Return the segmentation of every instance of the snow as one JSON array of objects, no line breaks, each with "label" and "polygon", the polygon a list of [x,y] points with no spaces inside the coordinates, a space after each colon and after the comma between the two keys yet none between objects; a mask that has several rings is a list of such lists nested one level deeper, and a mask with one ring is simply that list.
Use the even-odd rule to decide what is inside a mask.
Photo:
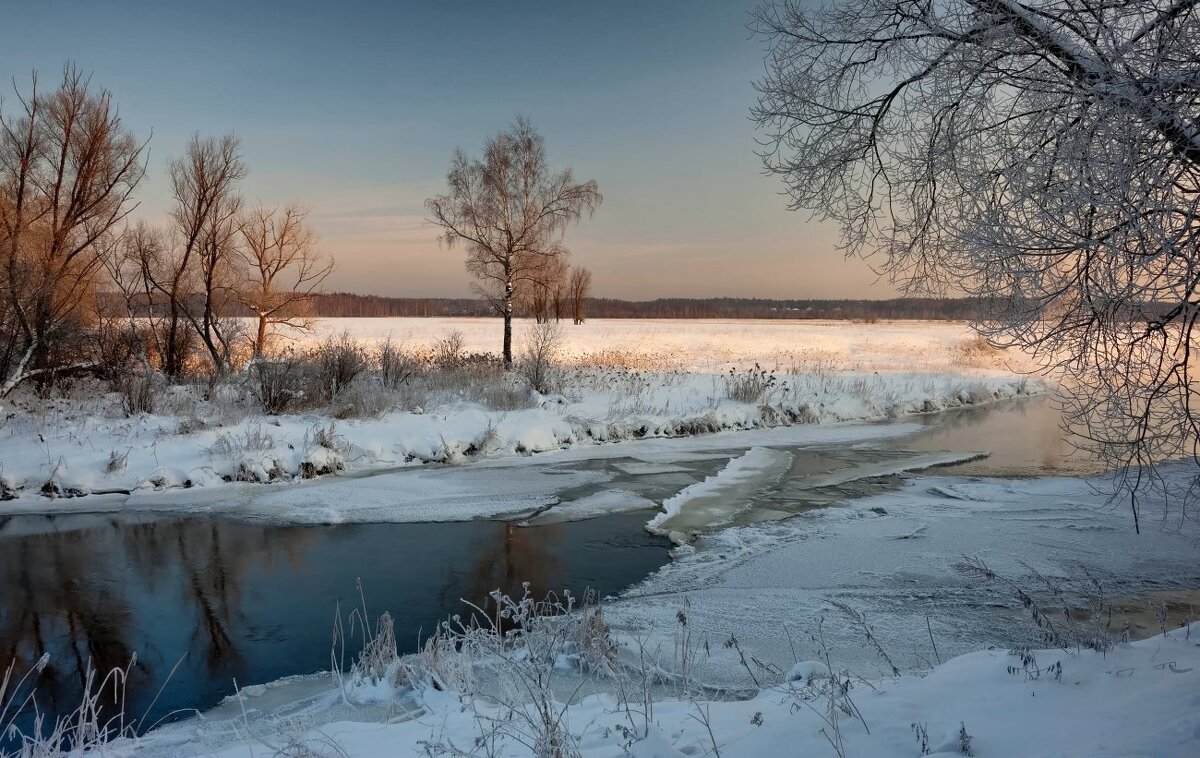
[{"label": "snow", "polygon": [[[205,398],[201,387],[169,387],[157,413],[126,417],[115,394],[96,396],[99,388],[82,384],[71,397],[9,399],[0,411],[0,513],[55,512],[140,508],[202,510],[220,500],[246,505],[245,516],[295,515],[299,522],[335,521],[358,509],[357,519],[417,520],[478,518],[522,512],[549,504],[557,492],[524,482],[497,493],[496,500],[459,498],[463,490],[442,490],[439,477],[404,479],[405,491],[392,498],[390,479],[372,485],[356,479],[352,490],[297,485],[300,479],[357,477],[428,465],[529,458],[608,443],[746,431],[792,425],[806,427],[850,421],[872,421],[1044,392],[1045,387],[993,365],[964,365],[961,348],[968,335],[962,324],[904,323],[863,326],[837,322],[596,322],[565,328],[564,362],[602,362],[613,358],[653,368],[581,367],[567,373],[564,396],[534,396],[529,407],[500,411],[452,395],[422,409],[337,421],[319,414],[264,416],[226,385]],[[497,322],[485,319],[331,319],[319,323],[323,334],[344,330],[367,341],[390,334],[427,344],[456,328],[465,332],[469,350],[496,336]],[[742,371],[761,361],[780,370],[768,392],[755,404],[726,398],[727,367]],[[350,494],[362,502],[342,508]],[[645,462],[675,465],[679,459]]]},{"label": "snow", "polygon": [[[1069,478],[1001,479],[917,475],[893,492],[807,512],[786,521],[722,529],[676,551],[676,560],[604,607],[604,619],[619,647],[618,659],[677,672],[682,612],[696,653],[688,668],[693,681],[736,696],[681,695],[671,685],[657,686],[648,730],[636,679],[584,681],[578,666],[557,655],[549,664],[567,729],[586,758],[633,756],[664,758],[712,754],[714,741],[728,758],[776,755],[783,744],[794,754],[834,754],[827,739],[836,733],[827,718],[833,711],[846,755],[905,756],[928,754],[958,755],[967,740],[973,755],[1072,756],[1194,756],[1200,746],[1200,622],[1129,644],[1114,627],[1109,650],[1048,648],[1009,589],[981,585],[954,569],[964,556],[980,556],[997,572],[1036,592],[1034,571],[1065,583],[1086,573],[1100,582],[1111,599],[1134,587],[1195,587],[1198,535],[1194,524],[1164,525],[1163,533],[1136,535],[1124,509],[1108,507],[1098,481]],[[440,691],[394,680],[352,683],[350,705],[337,690],[318,691],[305,679],[289,703],[275,687],[194,720],[160,729],[137,742],[138,754],[247,756],[268,745],[307,744],[318,752],[356,756],[414,754],[454,747],[471,755],[481,734],[497,740],[495,756],[525,756],[511,705],[485,692]],[[733,477],[760,476],[775,451],[759,446],[733,459],[692,493],[725,487]],[[855,626],[837,614],[833,600],[859,611],[901,673],[895,676]],[[1166,482],[1187,486],[1192,468],[1177,464],[1162,471]],[[471,665],[503,680],[503,662],[479,659]],[[753,686],[739,658],[752,657],[761,682]],[[660,446],[693,443],[697,440],[649,441],[662,454]]]},{"label": "snow", "polygon": [[[982,586],[957,569],[966,556],[981,557],[994,570],[1032,591],[1044,588],[1033,572],[1068,584],[1088,575],[1098,580],[1109,597],[1200,586],[1200,528],[1193,522],[1167,522],[1148,532],[1155,505],[1145,504],[1142,534],[1135,533],[1127,503],[1110,504],[1102,479],[1059,478],[1009,479],[922,475],[909,478],[898,490],[846,502],[837,507],[811,509],[786,520],[727,528],[705,535],[674,553],[674,560],[609,604],[605,616],[616,631],[644,636],[650,645],[670,651],[674,618],[684,608],[695,626],[716,641],[734,635],[759,659],[787,671],[793,660],[793,645],[808,659],[818,652],[801,638],[790,640],[781,632],[786,628],[801,636],[823,624],[835,663],[860,669],[878,664],[878,655],[842,617],[833,602],[845,603],[864,613],[901,670],[928,668],[936,658],[929,641],[930,628],[943,658],[1007,641],[1037,642],[1014,595],[998,586]],[[745,683],[745,670],[729,651],[715,651],[695,668],[706,681],[732,685]],[[1195,466],[1186,462],[1166,466],[1160,471],[1180,503],[1187,501]]]},{"label": "snow", "polygon": [[[1031,651],[1032,663],[1006,650],[979,651],[949,660],[924,675],[910,675],[868,682],[848,678],[846,697],[834,699],[855,716],[838,710],[821,684],[828,671],[819,661],[796,665],[799,675],[743,700],[709,702],[669,697],[655,702],[649,731],[643,728],[637,702],[627,711],[610,695],[590,695],[562,710],[585,758],[632,756],[667,758],[712,754],[714,743],[727,758],[757,758],[779,754],[830,755],[835,733],[846,754],[904,758],[921,755],[1038,756],[1194,756],[1200,741],[1200,623],[1132,644],[1120,644],[1106,653],[1052,649]],[[529,756],[529,746],[496,735],[495,725],[506,716],[501,707],[466,703],[454,694],[426,688],[410,692],[408,709],[398,706],[387,723],[348,718],[303,729],[304,721],[293,721],[293,744],[306,745],[317,754],[332,753],[359,757],[440,754],[435,746],[452,746],[471,755],[480,735],[498,740],[489,756]],[[203,726],[192,723],[155,732],[138,746],[141,755],[252,756],[279,742],[278,735],[246,731],[237,743],[213,739]]]},{"label": "snow", "polygon": [[[894,321],[870,324],[828,320],[592,319],[581,325],[563,325],[561,358],[572,365],[622,365],[630,368],[667,369],[722,373],[733,367],[743,368],[757,363],[770,370],[806,372],[961,372],[965,364],[994,373],[1004,372],[1009,361],[1024,366],[1014,354],[981,362],[965,360],[963,348],[975,338],[966,322],[935,321]],[[368,345],[390,338],[408,348],[429,347],[454,330],[462,334],[466,352],[498,352],[501,335],[500,321],[487,318],[328,318],[319,320],[315,334],[297,340],[298,344],[345,332]],[[516,323],[515,344],[520,346],[525,325]]]},{"label": "snow", "polygon": [[557,502],[553,507],[525,521],[521,525],[540,525],[585,519],[608,514],[657,508],[657,503],[636,492],[618,488],[608,488],[573,500]]}]

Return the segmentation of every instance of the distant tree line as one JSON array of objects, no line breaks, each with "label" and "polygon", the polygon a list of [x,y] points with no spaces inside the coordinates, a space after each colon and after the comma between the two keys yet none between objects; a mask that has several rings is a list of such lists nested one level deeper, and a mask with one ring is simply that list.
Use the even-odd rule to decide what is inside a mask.
[{"label": "distant tree line", "polygon": [[[982,301],[962,298],[901,298],[886,300],[782,300],[747,298],[668,298],[645,301],[634,301],[610,298],[589,298],[585,305],[588,316],[593,318],[836,319],[869,320],[875,319],[968,320],[979,316],[983,309]],[[321,317],[482,317],[495,315],[496,311],[487,301],[468,298],[405,298],[345,293],[322,293],[313,295],[308,305],[311,315]],[[536,318],[538,302],[531,307],[518,299],[514,310],[519,317]],[[558,315],[561,319],[574,317],[569,298],[569,306]]]},{"label": "distant tree line", "polygon": [[885,300],[794,300],[747,298],[665,298],[642,302],[603,298],[593,298],[589,306],[591,316],[599,318],[658,318],[841,319],[866,320],[878,319],[967,320],[978,317],[983,310],[981,301],[975,299],[949,298],[900,298]]}]

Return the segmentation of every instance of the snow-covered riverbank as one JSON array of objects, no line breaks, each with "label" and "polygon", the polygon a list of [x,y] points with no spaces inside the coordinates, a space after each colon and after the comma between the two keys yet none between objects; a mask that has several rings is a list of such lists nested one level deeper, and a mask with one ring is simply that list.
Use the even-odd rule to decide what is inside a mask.
[{"label": "snow-covered riverbank", "polygon": [[[563,351],[561,391],[548,396],[528,391],[517,376],[459,380],[440,373],[424,383],[417,402],[405,387],[356,401],[373,409],[339,421],[324,412],[265,416],[236,378],[215,388],[183,384],[163,389],[153,414],[126,414],[120,396],[96,384],[81,383],[64,396],[17,396],[4,403],[0,444],[0,513],[110,506],[124,497],[154,497],[181,490],[209,490],[231,483],[284,483],[334,474],[365,474],[430,463],[453,463],[527,455],[605,443],[782,426],[876,420],[987,403],[1044,391],[1044,384],[1005,371],[992,356],[964,365],[963,350],[972,346],[961,325],[870,325],[865,333],[840,325],[820,326],[749,322],[725,326],[746,333],[746,343],[712,354],[691,324],[603,324],[566,330],[579,343]],[[660,363],[655,352],[675,339],[691,347],[672,353],[681,370],[573,366],[573,360]],[[772,369],[748,363],[767,359],[767,339],[808,338],[810,346],[787,353],[777,340]],[[932,341],[922,352],[915,349],[915,341],[928,331]],[[81,505],[96,496],[109,496],[109,505]],[[625,343],[612,330],[650,342]],[[618,345],[604,355],[599,348],[611,337]],[[388,325],[355,323],[356,331]],[[373,390],[365,383],[357,392],[369,395]],[[206,498],[195,493],[179,502]],[[321,323],[324,330],[345,325]]]},{"label": "snow-covered riverbank", "polygon": [[[531,637],[530,647],[492,648],[473,637],[464,654],[425,652],[377,679],[352,678],[344,691],[317,677],[251,690],[203,718],[153,733],[138,744],[146,754],[242,756],[286,745],[355,756],[406,754],[526,756],[537,739],[538,690],[507,691],[502,682],[540,670],[559,736],[569,755],[656,758],[716,754],[730,757],[776,755],[782,745],[799,754],[862,755],[1192,756],[1200,742],[1200,624],[1180,626],[1186,615],[1132,630],[1088,611],[1124,593],[1199,584],[1195,524],[1137,536],[1123,510],[1110,508],[1087,480],[1068,478],[1001,480],[918,475],[899,490],[779,522],[720,530],[677,552],[677,560],[603,607],[603,628],[581,622],[562,637]],[[1055,614],[1053,631],[1035,625],[1014,586]],[[584,664],[588,629],[610,641],[601,646],[613,664]],[[1004,579],[987,582],[960,572],[966,556],[979,559]],[[1192,470],[1178,466],[1166,469],[1167,478],[1185,487]],[[1063,604],[1080,614],[1069,621],[1060,615]]]},{"label": "snow-covered riverbank", "polygon": [[[718,702],[667,697],[653,704],[652,714],[643,714],[641,702],[625,703],[610,695],[593,695],[553,713],[565,730],[563,754],[593,758],[672,758],[718,754],[727,758],[759,758],[784,754],[868,756],[906,758],[925,755],[967,756],[1143,756],[1191,758],[1200,744],[1200,629],[1199,623],[1155,638],[1116,647],[1104,654],[1088,650],[983,650],[947,661],[928,673],[871,681],[848,678],[829,682],[819,661],[795,666],[795,681],[767,687],[749,699]],[[518,715],[495,703],[465,701],[460,694],[422,685],[409,692],[403,704],[397,703],[385,721],[362,721],[353,717],[305,728],[336,696],[319,696],[277,725],[281,731],[243,731],[240,738],[195,741],[196,734],[176,728],[142,741],[141,750],[146,755],[252,756],[288,749],[308,755],[391,756],[395,755],[530,757],[537,733]],[[246,709],[255,709],[255,697],[245,700]],[[231,724],[217,730],[236,735]]]}]

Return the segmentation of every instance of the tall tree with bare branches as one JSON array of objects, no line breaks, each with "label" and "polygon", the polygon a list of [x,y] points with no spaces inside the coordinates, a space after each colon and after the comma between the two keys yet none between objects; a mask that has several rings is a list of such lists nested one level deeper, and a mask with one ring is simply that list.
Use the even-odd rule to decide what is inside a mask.
[{"label": "tall tree with bare branches", "polygon": [[73,66],[67,65],[57,91],[38,93],[36,74],[29,95],[17,94],[15,114],[0,113],[0,293],[4,299],[0,327],[12,331],[5,340],[0,389],[2,397],[23,381],[87,363],[79,344],[79,329],[87,322],[85,303],[94,293],[97,272],[102,271],[105,242],[135,206],[132,195],[144,174],[145,142],[138,142],[123,125],[109,91],[93,91],[89,78]]},{"label": "tall tree with bare branches", "polygon": [[512,323],[514,294],[522,283],[530,281],[546,260],[567,255],[563,239],[566,229],[586,214],[591,214],[603,199],[594,180],[576,182],[571,169],[554,172],[548,166],[543,138],[526,118],[519,118],[511,128],[486,141],[481,159],[470,159],[461,149],[455,152],[447,178],[450,193],[427,199],[426,206],[430,221],[442,229],[442,240],[450,247],[462,244],[467,252],[467,269],[478,281],[476,290],[496,305],[504,320],[502,351],[505,366],[512,366]]},{"label": "tall tree with bare branches", "polygon": [[571,269],[567,285],[568,298],[572,308],[573,324],[578,325],[584,323],[587,311],[587,301],[590,295],[592,283],[592,273],[586,268],[576,266]]},{"label": "tall tree with bare branches", "polygon": [[306,211],[298,205],[290,205],[280,210],[260,207],[246,214],[241,226],[242,283],[237,289],[239,301],[254,312],[257,324],[253,340],[254,356],[261,356],[266,348],[272,326],[281,326],[294,329],[308,329],[310,324],[301,310],[335,266],[317,247],[317,237],[306,221]]},{"label": "tall tree with bare branches", "polygon": [[189,329],[202,341],[214,371],[221,373],[227,369],[229,360],[229,337],[223,332],[222,317],[225,307],[232,299],[232,283],[229,270],[235,254],[242,202],[236,185],[248,173],[241,157],[238,139],[232,135],[203,138],[197,135],[190,140],[184,157],[171,161],[169,174],[174,205],[170,213],[171,231],[166,251],[146,271],[156,295],[165,301],[162,322],[162,369],[169,377],[183,374],[188,355]]},{"label": "tall tree with bare branches", "polygon": [[840,225],[848,254],[876,255],[883,271],[913,290],[961,287],[992,302],[994,311],[978,326],[993,342],[1026,348],[1046,371],[1064,379],[1071,425],[1096,452],[1125,472],[1137,522],[1136,491],[1156,460],[1183,455],[1200,462],[1200,386],[1194,374],[1200,342],[1200,7],[1198,0],[950,0],[837,0],[823,5],[777,0],[757,11],[756,26],[769,49],[754,116],[764,133],[764,166],[784,179],[793,204]]},{"label": "tall tree with bare branches", "polygon": [[534,318],[537,323],[543,323],[554,317],[556,321],[561,317],[565,302],[566,279],[568,266],[565,255],[545,258],[532,270],[518,289],[517,298],[524,316]]}]

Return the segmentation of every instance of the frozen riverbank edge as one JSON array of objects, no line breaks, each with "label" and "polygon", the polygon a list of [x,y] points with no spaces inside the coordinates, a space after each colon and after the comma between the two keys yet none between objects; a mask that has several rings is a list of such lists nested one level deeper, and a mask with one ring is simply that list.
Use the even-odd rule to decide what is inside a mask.
[{"label": "frozen riverbank edge", "polygon": [[[565,754],[593,758],[674,758],[719,754],[727,758],[779,755],[781,746],[798,755],[865,755],[904,758],[923,755],[1068,756],[1194,756],[1200,739],[1200,622],[1140,642],[1118,643],[1108,651],[1048,649],[982,650],[953,658],[920,675],[908,674],[872,681],[834,672],[819,661],[798,661],[780,682],[734,700],[664,696],[652,704],[604,693],[589,695],[567,705],[552,697],[547,699]],[[128,743],[109,746],[107,754],[241,757],[265,753],[344,756],[445,755],[529,756],[538,736],[536,702],[512,709],[507,703],[444,688],[433,674],[416,664],[403,670],[421,675],[413,682],[353,680],[341,690],[325,689],[268,716],[273,688],[253,688],[223,707],[224,713],[165,728]],[[297,680],[280,686],[311,690],[315,680]],[[559,677],[568,677],[569,663],[559,663]],[[506,665],[481,661],[481,667]]]},{"label": "frozen riverbank edge", "polygon": [[[686,636],[696,655],[685,666],[692,683],[708,683],[686,698],[660,682],[648,718],[637,680],[604,679],[578,667],[580,652],[547,656],[544,670],[571,744],[585,757],[676,758],[719,753],[727,757],[776,755],[781,744],[798,754],[836,755],[827,738],[839,738],[844,754],[881,756],[962,755],[966,741],[974,755],[1085,756],[1192,756],[1200,743],[1200,623],[1128,644],[1114,628],[1107,651],[1049,648],[1008,587],[982,586],[955,570],[965,554],[985,557],[992,569],[1036,592],[1036,573],[1065,582],[1085,571],[1112,592],[1134,591],[1147,575],[1158,588],[1195,583],[1196,529],[1136,535],[1124,510],[1107,506],[1095,480],[1061,477],[1013,480],[922,475],[891,492],[776,523],[724,529],[709,536],[639,585],[604,603],[603,619],[630,674],[648,657],[652,669],[681,674],[680,643]],[[244,756],[282,745],[303,746],[319,755],[528,755],[532,735],[495,689],[466,687],[469,682],[492,681],[508,667],[532,665],[529,656],[442,658],[436,665],[462,679],[439,690],[423,677],[434,659],[427,653],[403,659],[419,676],[351,678],[341,689],[321,674],[257,686],[198,719],[153,732],[137,743],[143,754]],[[863,613],[901,673],[893,677],[871,643],[830,604],[834,600]],[[1185,496],[1192,468],[1182,463],[1164,471]],[[828,670],[841,671],[847,694],[830,699]],[[825,717],[838,708],[836,729]],[[743,659],[759,677],[754,683]]]},{"label": "frozen riverbank edge", "polygon": [[[971,406],[1044,393],[1044,383],[1013,375],[969,375],[908,373],[785,377],[767,400],[753,405],[723,398],[714,390],[721,377],[707,374],[639,372],[635,378],[604,378],[576,396],[538,396],[532,408],[497,412],[472,403],[454,402],[421,413],[393,412],[376,418],[339,421],[318,415],[225,417],[214,407],[198,416],[148,415],[120,418],[102,401],[85,406],[54,400],[36,413],[10,410],[0,436],[0,513],[107,512],[141,504],[161,510],[186,509],[222,497],[286,500],[298,481],[338,474],[359,477],[425,465],[529,459],[531,455],[617,442],[852,421],[874,421]],[[485,507],[447,514],[446,520],[495,516],[522,510]],[[440,520],[433,513],[412,520]],[[320,515],[299,520],[321,522]]]}]

